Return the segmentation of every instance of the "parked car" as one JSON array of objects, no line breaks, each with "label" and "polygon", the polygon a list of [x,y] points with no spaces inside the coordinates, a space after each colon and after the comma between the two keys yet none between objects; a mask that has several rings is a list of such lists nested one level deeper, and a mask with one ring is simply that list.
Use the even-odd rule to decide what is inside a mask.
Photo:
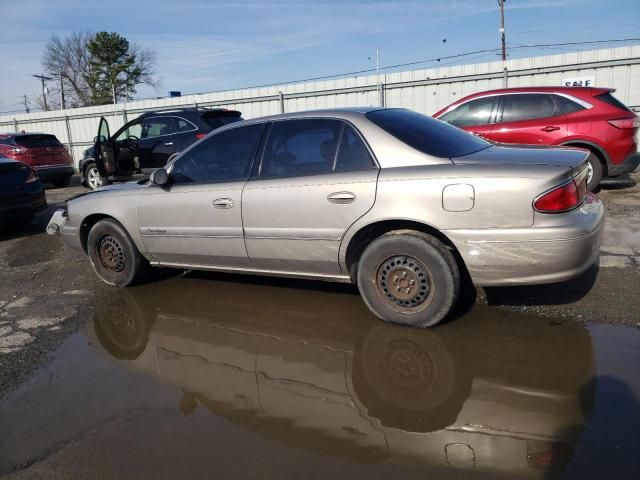
[{"label": "parked car", "polygon": [[55,187],[67,187],[74,172],[73,161],[69,153],[62,143],[54,135],[42,133],[1,133],[0,138],[0,155],[20,161],[36,170],[40,179],[45,182],[50,181]]},{"label": "parked car", "polygon": [[502,89],[482,92],[465,97],[436,113],[434,117],[496,142],[524,144],[564,145],[584,148],[590,151],[588,186],[591,191],[598,185],[602,177],[613,177],[634,171],[640,162],[636,137],[640,123],[640,118],[612,95],[615,89],[584,87],[529,87]]},{"label": "parked car", "polygon": [[554,282],[572,278],[587,269],[597,257],[605,209],[597,197],[586,193],[587,152],[581,149],[504,146],[494,144],[447,124],[408,110],[364,108],[293,113],[251,120],[223,127],[180,154],[165,168],[154,171],[149,181],[106,187],[74,199],[53,215],[47,229],[52,235],[59,231],[69,245],[87,254],[98,276],[108,284],[126,286],[141,281],[149,265],[282,276],[356,283],[368,307],[383,320],[419,326],[432,326],[444,318],[458,299],[462,276],[468,274],[476,285],[513,285]]},{"label": "parked car", "polygon": [[21,162],[0,155],[0,220],[3,224],[26,225],[32,221],[36,212],[45,209],[47,205],[43,186],[35,170],[31,167]]},{"label": "parked car", "polygon": [[85,151],[79,166],[84,186],[93,189],[106,185],[113,180],[127,180],[135,173],[149,173],[164,166],[172,155],[184,149],[216,128],[242,120],[241,112],[225,109],[184,108],[146,112],[135,119],[127,123],[111,137],[108,124],[104,118],[98,134],[101,138],[103,148],[109,145],[111,157],[101,169],[95,159],[95,145]]}]

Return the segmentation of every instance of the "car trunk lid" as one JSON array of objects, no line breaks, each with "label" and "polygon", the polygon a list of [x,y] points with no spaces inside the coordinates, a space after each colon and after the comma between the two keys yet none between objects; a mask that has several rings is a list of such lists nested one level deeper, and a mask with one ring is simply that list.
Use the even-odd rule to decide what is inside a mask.
[{"label": "car trunk lid", "polygon": [[579,173],[586,165],[587,159],[589,155],[589,151],[583,149],[564,147],[536,146],[537,145],[507,145],[497,144],[486,149],[467,155],[451,159],[456,164],[513,164],[536,165],[565,166],[571,169],[573,173]]},{"label": "car trunk lid", "polygon": [[49,165],[65,165],[69,163],[69,157],[68,153],[64,147],[55,136],[43,134],[28,134],[17,136],[14,139],[16,146],[23,150],[23,158],[25,162],[34,167]]},{"label": "car trunk lid", "polygon": [[19,192],[22,188],[29,174],[29,169],[21,163],[16,161],[6,161],[0,160],[0,197],[2,205],[5,206],[12,204],[12,200],[18,198]]}]

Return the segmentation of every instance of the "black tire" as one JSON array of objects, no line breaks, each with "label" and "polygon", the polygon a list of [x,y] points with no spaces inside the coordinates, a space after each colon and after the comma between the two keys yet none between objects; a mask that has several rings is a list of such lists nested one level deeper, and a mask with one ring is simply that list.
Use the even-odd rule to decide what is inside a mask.
[{"label": "black tire", "polygon": [[66,175],[64,176],[52,178],[52,185],[58,188],[63,188],[67,187],[70,183],[71,177],[71,175]]},{"label": "black tire", "polygon": [[112,219],[105,219],[96,223],[89,232],[87,243],[87,253],[94,269],[99,277],[107,284],[124,287],[140,283],[147,275],[149,268],[149,264],[140,253],[124,228],[116,221]]},{"label": "black tire", "polygon": [[[91,190],[104,186],[109,185],[110,182],[108,178],[102,177],[99,173],[96,166],[95,162],[91,161],[92,162],[88,162],[84,168],[84,172],[85,186]],[[96,183],[98,176],[100,184]]]},{"label": "black tire", "polygon": [[406,230],[389,232],[371,242],[364,251],[359,262],[357,273],[357,281],[360,292],[366,304],[373,313],[384,321],[419,327],[430,327],[444,319],[457,301],[460,290],[460,273],[454,257],[444,244],[432,236],[417,231]]},{"label": "black tire", "polygon": [[588,181],[587,186],[588,191],[594,191],[598,186],[602,180],[603,172],[603,167],[602,163],[600,159],[596,154],[592,152],[589,156],[588,161],[589,166],[591,170],[591,177]]}]

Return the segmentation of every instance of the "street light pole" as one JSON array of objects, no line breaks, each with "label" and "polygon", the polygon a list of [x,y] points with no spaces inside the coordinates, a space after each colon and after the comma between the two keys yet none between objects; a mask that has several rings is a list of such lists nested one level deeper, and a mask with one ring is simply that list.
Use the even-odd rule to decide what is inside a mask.
[{"label": "street light pole", "polygon": [[506,42],[505,35],[504,12],[504,2],[507,0],[497,0],[500,8],[500,28],[499,32],[501,36],[501,45],[503,68],[503,88],[506,88],[508,85],[508,75],[506,59]]},{"label": "street light pole", "polygon": [[63,77],[63,73],[62,70],[59,74],[60,86],[61,105],[60,109],[63,110],[65,109],[65,97],[64,92]]}]

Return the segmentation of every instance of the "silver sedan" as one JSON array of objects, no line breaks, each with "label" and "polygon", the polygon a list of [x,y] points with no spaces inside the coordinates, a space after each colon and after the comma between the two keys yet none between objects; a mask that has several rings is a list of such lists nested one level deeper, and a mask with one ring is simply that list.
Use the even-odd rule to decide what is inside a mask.
[{"label": "silver sedan", "polygon": [[[383,320],[417,326],[431,326],[442,320],[456,303],[464,278],[482,286],[548,283],[571,279],[586,270],[597,258],[604,216],[603,204],[586,190],[587,150],[495,145],[430,117],[402,109],[359,108],[292,113],[244,121],[219,129],[190,147],[147,181],[105,187],[69,200],[65,208],[54,213],[46,231],[62,235],[68,244],[87,255],[99,277],[111,285],[126,286],[141,282],[151,266],[270,275],[355,283],[372,312]],[[99,144],[104,132],[98,134],[98,162],[112,162],[115,157],[108,144]]]}]

